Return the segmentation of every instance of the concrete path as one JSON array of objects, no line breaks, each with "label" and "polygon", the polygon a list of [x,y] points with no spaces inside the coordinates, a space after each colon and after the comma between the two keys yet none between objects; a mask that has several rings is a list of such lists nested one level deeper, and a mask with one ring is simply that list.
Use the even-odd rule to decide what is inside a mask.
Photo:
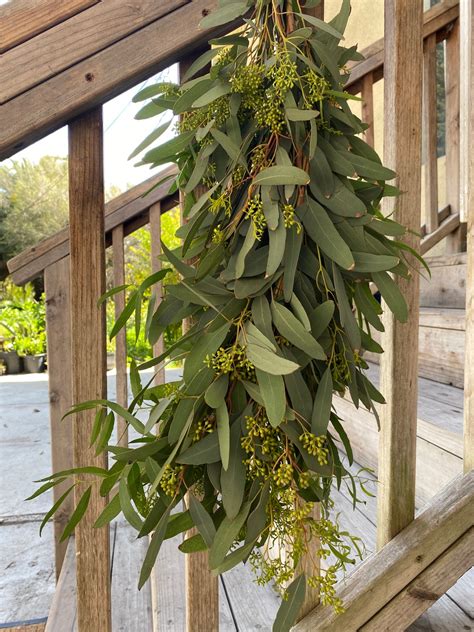
[{"label": "concrete path", "polygon": [[[39,527],[44,514],[51,507],[52,493],[47,493],[31,501],[24,501],[37,487],[34,481],[46,476],[51,472],[48,384],[47,374],[25,375],[0,376],[0,506],[0,628],[6,623],[41,619],[47,617],[55,585],[53,537],[52,523],[46,526],[40,538]],[[113,372],[108,373],[108,390],[110,399],[115,397],[115,381]],[[179,371],[167,371],[167,380],[177,379]]]}]

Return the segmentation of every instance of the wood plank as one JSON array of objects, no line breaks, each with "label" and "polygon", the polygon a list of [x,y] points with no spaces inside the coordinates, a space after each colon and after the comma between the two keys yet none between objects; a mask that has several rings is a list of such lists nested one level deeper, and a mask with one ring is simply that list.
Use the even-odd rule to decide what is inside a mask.
[{"label": "wood plank", "polygon": [[436,34],[432,34],[424,41],[423,64],[423,133],[425,177],[425,216],[427,234],[432,233],[438,226],[438,197],[437,122],[437,65]]},{"label": "wood plank", "polygon": [[464,573],[468,571],[474,561],[474,528],[471,528],[437,559],[413,580],[393,599],[366,624],[360,628],[360,632],[402,632],[447,591]]},{"label": "wood plank", "polygon": [[434,307],[420,307],[420,327],[432,327],[441,329],[465,331],[465,326],[466,318],[464,309],[432,308]]},{"label": "wood plank", "polygon": [[[438,224],[442,222],[444,220],[449,216],[451,212],[451,208],[449,204],[445,206],[438,210]],[[420,231],[420,234],[422,238],[426,236],[428,231],[427,230],[426,224],[422,224]]]},{"label": "wood plank", "polygon": [[463,477],[459,477],[440,493],[436,497],[427,509],[390,541],[375,555],[369,558],[354,571],[338,592],[345,605],[345,612],[336,616],[330,608],[317,608],[294,627],[294,632],[309,632],[315,630],[319,632],[353,632],[369,621],[383,606],[389,602],[434,561],[439,557],[471,527],[474,515],[474,471]]},{"label": "wood plank", "polygon": [[[136,4],[115,0],[101,0],[89,9],[76,15],[6,53],[3,58],[0,76],[0,105],[98,52],[178,8],[187,4],[189,0],[162,0],[158,3],[153,0],[142,0]],[[22,68],[22,72],[18,74],[18,68]]]},{"label": "wood plank", "polygon": [[436,307],[465,308],[466,296],[466,257],[464,252],[456,255],[451,255],[448,257],[427,257],[426,259],[431,271],[431,277],[429,278],[425,275],[421,276],[420,281],[420,304],[425,307]]},{"label": "wood plank", "polygon": [[464,610],[471,619],[474,619],[474,601],[472,597],[474,590],[474,568],[471,568],[449,591],[449,596],[458,606]]},{"label": "wood plank", "polygon": [[[75,290],[71,294],[71,331],[73,366],[73,403],[106,398],[105,307],[98,309],[97,300],[105,291],[104,197],[103,176],[103,136],[101,108],[96,108],[69,124],[69,179],[70,235],[71,253],[70,257],[71,285]],[[92,630],[111,631],[109,556],[109,528],[94,529],[93,524],[108,501],[99,495],[98,485],[93,485],[88,510],[83,519],[75,529],[76,543],[77,610],[79,632],[88,632]],[[74,414],[74,463],[77,467],[95,465],[107,468],[107,455],[96,456],[90,445],[90,438],[95,416],[94,409]],[[82,476],[75,489],[76,504],[87,488],[88,476]]]},{"label": "wood plank", "polygon": [[44,632],[46,623],[38,623],[36,624],[25,624],[23,625],[5,628],[6,632]]},{"label": "wood plank", "polygon": [[362,100],[362,121],[369,126],[364,133],[364,139],[370,146],[374,147],[374,114],[373,91],[374,78],[372,73],[369,73],[363,77],[361,94]]},{"label": "wood plank", "polygon": [[[438,427],[423,420],[418,420],[416,447],[416,457],[419,464],[416,474],[416,491],[415,498],[416,506],[420,507],[429,502],[432,497],[447,485],[458,475],[462,472],[462,455],[461,437],[447,430],[442,430]],[[362,408],[357,410],[350,401],[337,397],[334,403],[336,412],[344,420],[344,428],[351,442],[355,460],[363,466],[371,468],[376,475],[379,471],[379,465],[378,454],[380,438],[375,418],[372,413]]]},{"label": "wood plank", "polygon": [[[187,4],[101,51],[8,102],[2,110],[0,150],[0,160],[4,159],[42,137],[59,128],[73,117],[98,104],[103,103],[152,76],[195,51],[199,50],[209,39],[233,28],[232,24],[209,30],[200,29],[199,24],[204,11],[209,12],[217,6],[217,0],[193,0]],[[117,59],[127,62],[118,64]]]},{"label": "wood plank", "polygon": [[[158,272],[161,268],[161,261],[159,258],[161,254],[161,204],[158,202],[150,207],[149,212],[150,227],[151,247],[151,265],[152,273]],[[163,285],[161,281],[153,286],[153,294],[155,301],[155,310],[162,300],[163,292]],[[153,353],[156,358],[164,352],[164,339],[162,335],[153,347]],[[165,368],[157,366],[155,373],[155,384],[161,384],[165,382]]]},{"label": "wood plank", "polygon": [[[116,402],[125,408],[128,408],[128,388],[127,365],[127,352],[126,329],[122,328],[115,337],[115,357],[116,379]],[[122,224],[112,229],[113,273],[113,278],[114,286],[117,287],[125,284],[124,230]],[[118,444],[124,447],[128,447],[128,424],[120,416],[117,420],[117,428]],[[125,292],[120,292],[114,295],[114,302],[115,318],[117,319],[125,307]]]},{"label": "wood plank", "polygon": [[448,596],[443,596],[426,612],[413,624],[408,628],[407,632],[445,632],[464,631],[469,632],[472,628],[472,621]]},{"label": "wood plank", "polygon": [[[460,156],[459,137],[460,131],[459,127],[460,97],[460,27],[459,20],[454,23],[445,44],[445,134],[446,156],[446,199],[454,213],[459,212],[459,198]],[[446,252],[451,253],[461,251],[465,237],[463,229],[459,228],[446,238]]]},{"label": "wood plank", "polygon": [[451,214],[448,218],[441,223],[436,229],[421,240],[420,248],[420,252],[423,256],[432,248],[454,231],[460,226],[460,214]]},{"label": "wood plank", "polygon": [[[168,174],[175,173],[174,167],[162,171],[158,174],[108,202],[105,206],[105,220],[106,244],[111,240],[111,232],[115,227],[124,224],[124,235],[128,234],[128,225],[133,222],[135,230],[148,222],[148,208],[152,204],[160,200],[162,212],[166,212],[177,205],[177,199],[175,195],[168,195],[170,184],[169,180],[147,194],[149,190]],[[15,283],[21,285],[39,276],[48,266],[69,254],[69,228],[66,227],[38,244],[25,250],[8,262],[9,270]]]},{"label": "wood plank", "polygon": [[[64,259],[50,266],[45,272],[46,317],[48,368],[48,381],[50,409],[52,471],[56,472],[73,468],[73,428],[71,422],[63,422],[62,417],[72,406],[72,378],[70,300],[70,279],[69,260]],[[73,496],[69,495],[54,516],[56,580],[59,577],[68,542],[60,542],[61,535],[74,507]],[[53,488],[53,498],[56,503],[69,487],[69,480],[57,485]]]},{"label": "wood plank", "polygon": [[460,138],[461,171],[460,206],[461,216],[467,224],[467,277],[466,300],[466,357],[464,395],[464,408],[465,422],[464,427],[465,449],[464,461],[465,471],[469,471],[474,468],[474,367],[471,359],[474,352],[474,149],[474,41],[473,33],[474,23],[474,9],[470,0],[461,0],[461,87]]},{"label": "wood plank", "polygon": [[28,39],[32,39],[40,33],[69,18],[79,12],[99,2],[99,0],[34,0],[14,0],[0,7],[0,54]]},{"label": "wood plank", "polygon": [[130,632],[133,620],[133,632],[150,632],[152,628],[152,605],[150,583],[146,583],[142,589],[138,591],[138,580],[141,568],[149,543],[147,538],[137,539],[137,532],[123,519],[119,519],[117,523],[112,566],[111,588],[112,600],[112,632]]},{"label": "wood plank", "polygon": [[[418,347],[419,293],[419,274],[414,274],[410,280],[397,279],[396,282],[407,302],[409,315],[406,324],[399,323],[390,311],[385,309],[384,318],[385,332],[382,345],[385,350],[381,366],[381,387],[388,401],[382,413],[379,451],[379,476],[382,484],[379,495],[378,544],[381,548],[413,519],[415,506],[415,479],[418,357],[411,352]],[[415,250],[419,250],[419,238],[414,233],[421,225],[420,211],[414,212],[419,206],[421,191],[421,135],[413,133],[413,129],[421,129],[422,117],[422,27],[423,19],[422,4],[416,0],[385,0],[385,61],[384,100],[385,104],[384,139],[384,151],[385,163],[397,172],[396,185],[405,192],[396,202],[389,200],[384,204],[384,214],[393,213],[394,219],[413,231],[406,238],[406,243]],[[417,269],[418,265],[413,258],[412,265]]]},{"label": "wood plank", "polygon": [[68,540],[68,545],[61,572],[48,616],[45,632],[75,632],[76,624],[76,564],[75,545],[74,536]]}]

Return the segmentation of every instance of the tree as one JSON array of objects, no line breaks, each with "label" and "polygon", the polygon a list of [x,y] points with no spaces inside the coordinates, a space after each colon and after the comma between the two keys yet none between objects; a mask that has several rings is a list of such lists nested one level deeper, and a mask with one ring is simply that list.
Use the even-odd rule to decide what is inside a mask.
[{"label": "tree", "polygon": [[10,165],[1,165],[0,170],[0,279],[7,275],[6,262],[24,249],[37,243],[65,226],[68,219],[68,182],[67,159],[58,157],[43,156],[38,163],[33,163],[25,159],[12,161]]}]

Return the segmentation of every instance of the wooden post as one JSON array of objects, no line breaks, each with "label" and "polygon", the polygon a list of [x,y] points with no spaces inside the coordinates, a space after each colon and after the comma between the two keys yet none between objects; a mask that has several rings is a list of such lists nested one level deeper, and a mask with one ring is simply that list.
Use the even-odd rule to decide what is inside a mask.
[{"label": "wooden post", "polygon": [[[103,136],[101,107],[97,107],[75,119],[69,125],[69,193],[70,227],[71,303],[71,327],[73,374],[73,404],[106,397],[105,309],[96,305],[105,288],[104,196],[103,179]],[[98,486],[94,483],[87,513],[75,529],[78,627],[79,632],[111,632],[109,528],[94,529],[93,524],[108,501],[99,495]],[[74,415],[74,461],[76,466],[107,466],[107,455],[96,456],[89,444],[96,411],[85,411]],[[90,482],[87,476],[81,476],[75,497],[77,503]]]},{"label": "wooden post", "polygon": [[461,82],[460,141],[461,153],[460,194],[461,220],[467,223],[467,269],[466,292],[466,352],[464,398],[464,469],[466,473],[474,468],[474,370],[472,362],[474,351],[474,148],[474,39],[473,35],[474,21],[474,9],[472,0],[461,0],[460,5],[461,43]]},{"label": "wooden post", "polygon": [[[126,330],[125,327],[119,331],[115,339],[115,356],[116,378],[116,402],[127,409],[128,406],[127,367],[127,353]],[[113,229],[112,234],[113,264],[113,276],[114,286],[119,286],[125,284],[124,236],[124,230],[122,224]],[[128,447],[128,424],[120,417],[117,421],[117,434],[119,446]],[[121,292],[114,295],[115,317],[116,319],[123,310],[125,306],[125,293]]]},{"label": "wooden post", "polygon": [[[159,258],[161,251],[161,204],[158,202],[150,207],[149,212],[150,225],[151,245],[151,263],[152,273],[158,272],[161,268],[161,262]],[[155,309],[157,308],[162,298],[163,287],[161,282],[154,285],[153,294],[155,298]],[[164,340],[162,335],[153,347],[153,353],[156,358],[164,352]],[[165,381],[165,369],[158,366],[155,373],[155,384],[163,384]]]},{"label": "wooden post", "polygon": [[[445,109],[446,115],[445,132],[446,154],[446,201],[450,206],[451,214],[459,213],[460,207],[459,193],[460,183],[460,70],[460,27],[458,19],[454,24],[445,43],[445,84],[446,96]],[[447,254],[457,253],[465,249],[465,224],[449,234],[446,239],[446,250]]]},{"label": "wooden post", "polygon": [[[381,389],[388,403],[382,408],[379,450],[378,543],[379,549],[407,525],[414,518],[418,363],[419,275],[415,272],[409,280],[398,279],[398,284],[407,301],[409,313],[407,324],[400,324],[386,307],[384,315],[385,333],[381,344],[385,350],[381,363]],[[385,215],[394,211],[393,219],[418,232],[421,224],[420,209],[421,186],[422,62],[422,3],[417,0],[385,0],[385,134],[385,163],[397,172],[396,184],[404,193],[395,201],[391,198],[384,206]],[[413,248],[419,249],[419,237],[409,232],[404,240]]]},{"label": "wooden post", "polygon": [[[62,421],[62,417],[72,406],[71,359],[71,343],[69,257],[66,257],[47,267],[44,272],[46,303],[47,352],[48,362],[48,378],[50,410],[52,472],[67,470],[73,467],[73,429],[71,420]],[[58,579],[69,542],[59,542],[62,532],[74,509],[73,495],[69,495],[54,516],[55,560],[56,579]],[[53,487],[53,497],[55,503],[69,486],[69,480]]]},{"label": "wooden post", "polygon": [[423,73],[423,129],[424,151],[425,181],[425,222],[427,233],[432,233],[438,226],[438,181],[437,158],[437,100],[436,69],[437,63],[436,32],[425,39],[424,48]]},{"label": "wooden post", "polygon": [[374,115],[373,92],[373,74],[369,73],[363,77],[361,94],[362,100],[362,121],[370,126],[367,129],[364,133],[364,139],[370,146],[374,147],[375,140],[374,137]]}]

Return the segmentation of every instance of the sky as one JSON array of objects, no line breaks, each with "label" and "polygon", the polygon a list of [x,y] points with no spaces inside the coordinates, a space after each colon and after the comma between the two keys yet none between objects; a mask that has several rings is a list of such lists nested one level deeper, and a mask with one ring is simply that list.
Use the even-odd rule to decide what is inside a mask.
[{"label": "sky", "polygon": [[[133,103],[132,98],[144,85],[151,85],[158,80],[167,79],[175,81],[177,74],[176,66],[164,71],[104,104],[103,113],[104,137],[104,176],[106,189],[113,185],[118,186],[122,191],[145,180],[153,175],[148,166],[135,167],[138,157],[129,161],[128,157],[135,148],[142,140],[165,120],[158,117],[142,120],[135,120],[134,116],[144,103]],[[65,157],[68,152],[67,127],[64,127],[19,152],[3,163],[8,164],[10,160],[22,159],[24,158],[37,163],[42,156],[49,155]],[[173,135],[173,124],[161,138],[158,142],[162,142]]]}]

